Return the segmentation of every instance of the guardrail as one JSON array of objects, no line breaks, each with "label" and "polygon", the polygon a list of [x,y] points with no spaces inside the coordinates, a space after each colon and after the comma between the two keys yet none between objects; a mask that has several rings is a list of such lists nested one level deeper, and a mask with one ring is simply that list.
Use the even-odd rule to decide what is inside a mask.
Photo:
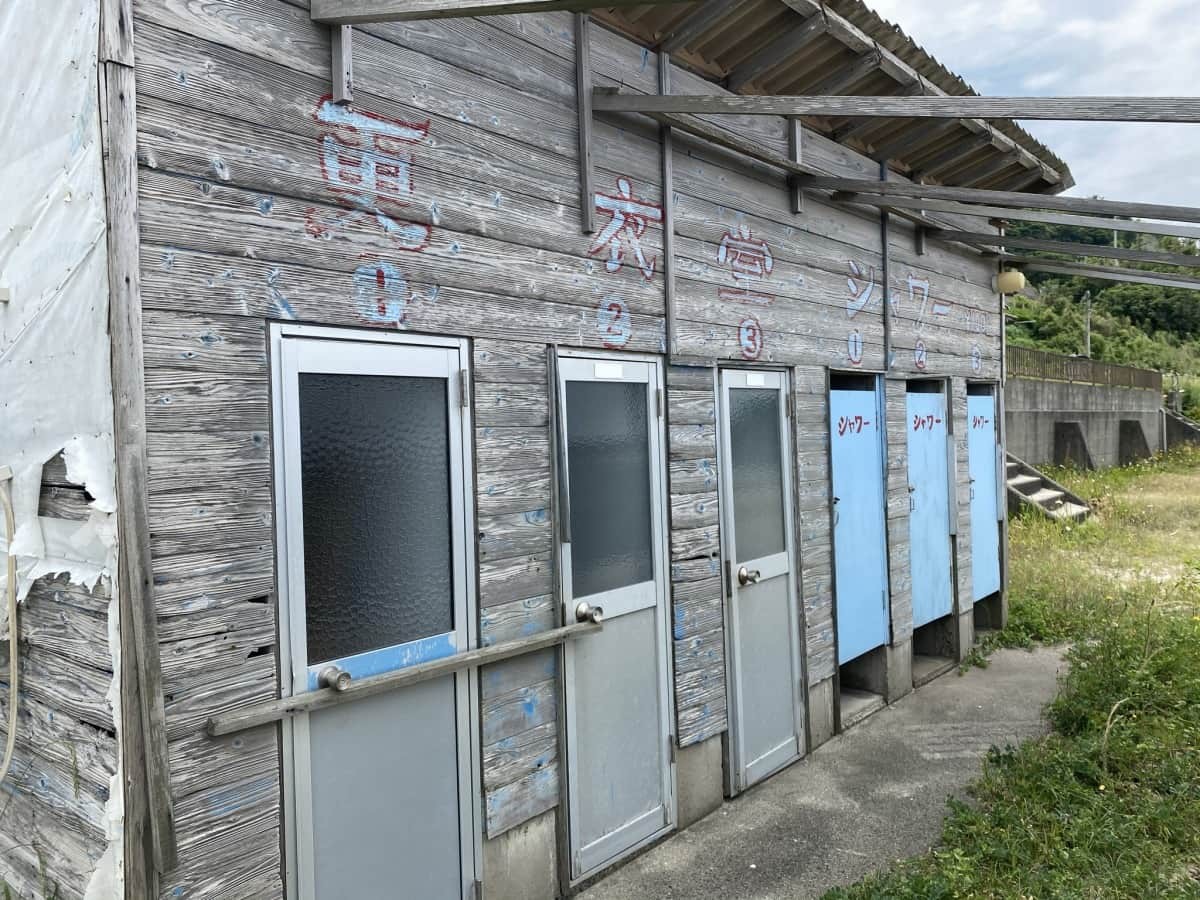
[{"label": "guardrail", "polygon": [[1007,377],[1069,382],[1107,386],[1147,389],[1162,392],[1162,374],[1152,370],[1095,361],[1084,357],[1069,356],[1009,345],[1006,351]]}]

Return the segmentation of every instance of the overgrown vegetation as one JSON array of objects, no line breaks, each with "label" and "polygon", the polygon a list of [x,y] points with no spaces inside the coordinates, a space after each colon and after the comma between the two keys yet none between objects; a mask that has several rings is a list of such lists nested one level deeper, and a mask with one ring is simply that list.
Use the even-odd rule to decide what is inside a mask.
[{"label": "overgrown vegetation", "polygon": [[1096,515],[1085,524],[1068,526],[1024,515],[1011,523],[1010,624],[989,639],[990,646],[1023,646],[1038,642],[1071,642],[1069,673],[1048,713],[1054,732],[1045,739],[991,751],[969,803],[951,801],[941,845],[927,856],[904,862],[891,872],[827,894],[827,900],[929,900],[963,898],[1200,898],[1200,501],[1200,452],[1182,451],[1162,460],[1099,473],[1055,472],[1053,476],[1095,504]]}]

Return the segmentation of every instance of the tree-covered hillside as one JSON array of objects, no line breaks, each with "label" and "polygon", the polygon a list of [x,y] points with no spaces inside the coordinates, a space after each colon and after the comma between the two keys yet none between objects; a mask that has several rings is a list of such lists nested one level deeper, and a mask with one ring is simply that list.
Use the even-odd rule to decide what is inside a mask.
[{"label": "tree-covered hillside", "polygon": [[[1086,295],[1090,290],[1092,303],[1091,355],[1095,359],[1200,377],[1200,292],[1146,285],[1118,283],[1083,278],[1031,273],[1030,280],[1037,290],[1038,297],[1020,295],[1009,298],[1008,340],[1013,344],[1067,354],[1084,354],[1085,346]],[[1200,250],[1192,240],[1116,232],[1117,246],[1174,252],[1198,257],[1196,270],[1123,261],[1120,265],[1200,276]],[[1107,246],[1113,246],[1114,232],[1108,230],[1016,222],[1007,230],[1014,235]],[[1111,260],[1088,258],[1087,262],[1114,264]]]}]

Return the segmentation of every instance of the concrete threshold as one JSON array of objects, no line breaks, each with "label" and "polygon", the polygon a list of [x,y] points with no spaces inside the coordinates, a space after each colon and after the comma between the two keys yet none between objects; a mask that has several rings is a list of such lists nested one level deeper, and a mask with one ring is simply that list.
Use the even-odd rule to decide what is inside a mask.
[{"label": "concrete threshold", "polygon": [[914,654],[912,661],[912,677],[914,687],[918,688],[923,686],[938,677],[956,668],[956,662],[952,658]]},{"label": "concrete threshold", "polygon": [[579,895],[584,900],[789,900],[819,897],[834,886],[850,884],[905,857],[927,852],[939,839],[948,796],[963,796],[965,787],[979,776],[981,760],[991,746],[1003,747],[1046,732],[1041,709],[1055,696],[1063,651],[1044,647],[1033,651],[1005,650],[992,655],[990,667],[942,677],[864,720],[857,727],[821,746],[803,760],[739,796],[687,830],[660,844]]}]

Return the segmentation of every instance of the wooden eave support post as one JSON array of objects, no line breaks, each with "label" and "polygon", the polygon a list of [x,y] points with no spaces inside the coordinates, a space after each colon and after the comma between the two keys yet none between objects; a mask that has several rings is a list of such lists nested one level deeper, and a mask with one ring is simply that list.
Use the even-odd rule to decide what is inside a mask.
[{"label": "wooden eave support post", "polygon": [[578,153],[580,180],[581,228],[582,234],[593,234],[595,227],[594,171],[592,153],[592,134],[593,122],[592,99],[592,81],[590,55],[589,15],[583,11],[575,14],[576,74]]},{"label": "wooden eave support post", "polygon": [[116,455],[118,568],[115,579],[119,616],[121,713],[118,720],[124,805],[124,871],[127,896],[150,897],[158,895],[158,876],[176,866],[177,852],[152,572],[146,488],[146,434],[137,198],[137,135],[132,0],[103,0],[100,5],[99,101],[107,227],[110,362],[113,393],[114,437]]},{"label": "wooden eave support post", "polygon": [[[803,130],[800,118],[787,118],[787,128],[789,159],[798,166],[802,164],[803,150]],[[793,174],[789,174],[788,181],[792,214],[801,214],[804,210],[804,200],[803,189],[798,178]]]},{"label": "wooden eave support post", "polygon": [[345,25],[405,21],[560,11],[583,11],[595,8],[664,5],[691,2],[696,0],[311,0],[310,13],[312,20],[329,24]]},{"label": "wooden eave support post", "polygon": [[353,25],[332,25],[331,30],[332,52],[332,99],[336,104],[349,104],[353,102]]},{"label": "wooden eave support post", "polygon": [[[663,210],[664,330],[664,351],[670,359],[675,353],[675,243],[673,171],[673,129],[669,124],[660,124],[661,166],[661,194]],[[658,85],[660,93],[669,93],[671,89],[670,54],[661,49],[658,55]]]}]

